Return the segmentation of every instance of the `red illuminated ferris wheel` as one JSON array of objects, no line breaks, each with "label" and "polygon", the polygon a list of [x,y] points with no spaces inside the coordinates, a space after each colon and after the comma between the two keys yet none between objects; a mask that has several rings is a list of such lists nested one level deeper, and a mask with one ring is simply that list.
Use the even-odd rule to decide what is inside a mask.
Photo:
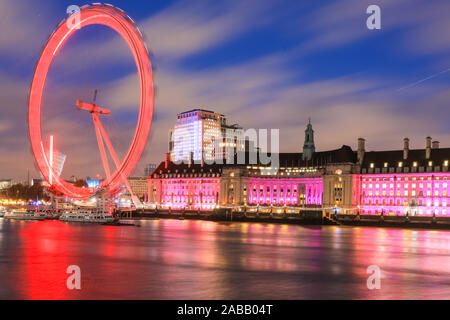
[{"label": "red illuminated ferris wheel", "polygon": [[[148,51],[141,33],[132,19],[127,16],[121,9],[105,4],[94,4],[82,6],[75,20],[72,15],[61,22],[50,37],[43,50],[37,64],[30,90],[29,99],[29,111],[28,115],[29,133],[33,154],[39,169],[47,182],[59,192],[71,198],[80,199],[87,198],[94,194],[95,189],[77,187],[67,182],[58,175],[52,164],[52,153],[48,158],[44,148],[41,126],[41,111],[42,97],[48,72],[54,58],[64,43],[77,30],[89,25],[98,24],[107,26],[118,32],[128,45],[133,55],[138,70],[140,86],[140,105],[138,121],[131,143],[123,159],[119,159],[100,120],[100,115],[105,116],[110,115],[110,110],[79,101],[75,102],[78,108],[89,112],[92,116],[102,162],[105,170],[106,178],[98,187],[104,190],[115,190],[124,183],[129,187],[127,179],[137,164],[144,150],[151,127],[154,99],[152,70]],[[116,168],[112,173],[108,163],[105,145],[111,156]]]}]

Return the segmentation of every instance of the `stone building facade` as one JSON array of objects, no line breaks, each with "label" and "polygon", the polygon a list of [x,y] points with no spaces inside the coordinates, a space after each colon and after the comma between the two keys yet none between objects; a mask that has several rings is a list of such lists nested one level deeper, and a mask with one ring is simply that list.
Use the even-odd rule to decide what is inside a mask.
[{"label": "stone building facade", "polygon": [[433,142],[427,137],[425,149],[409,150],[409,140],[405,137],[403,150],[365,152],[365,139],[358,138],[358,147],[356,151],[345,145],[335,150],[315,152],[312,127],[309,123],[305,132],[304,153],[279,153],[279,166],[264,165],[247,161],[242,165],[218,164],[209,165],[198,162],[177,165],[171,162],[168,156],[148,179],[149,202],[162,207],[211,210],[218,207],[229,206],[268,206],[279,207],[283,206],[320,209],[328,213],[334,212],[347,214],[450,215],[450,186],[448,168],[450,157],[450,148],[441,149],[438,142]]}]

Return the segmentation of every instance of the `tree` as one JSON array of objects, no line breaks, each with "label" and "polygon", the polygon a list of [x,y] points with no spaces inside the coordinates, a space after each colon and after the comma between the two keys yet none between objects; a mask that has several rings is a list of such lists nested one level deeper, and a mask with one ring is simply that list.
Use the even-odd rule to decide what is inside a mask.
[{"label": "tree", "polygon": [[10,199],[27,201],[32,200],[42,199],[46,200],[49,198],[45,195],[43,186],[39,184],[35,184],[31,186],[20,183],[13,185],[7,189],[2,191],[2,196]]}]

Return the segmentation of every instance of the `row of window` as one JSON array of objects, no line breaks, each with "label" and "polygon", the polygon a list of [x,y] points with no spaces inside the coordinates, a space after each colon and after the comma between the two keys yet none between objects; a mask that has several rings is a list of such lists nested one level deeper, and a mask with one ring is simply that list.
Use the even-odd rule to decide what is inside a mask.
[{"label": "row of window", "polygon": [[[369,196],[394,196],[394,191],[390,189],[389,194],[388,194],[386,190],[381,191],[381,193],[377,190],[374,192],[370,190],[370,191],[367,192],[363,191],[362,194],[363,197]],[[423,191],[416,192],[416,190],[412,190],[410,193],[409,190],[403,190],[403,193],[401,190],[397,190],[396,195],[397,196],[417,196],[421,197],[425,196]],[[432,196],[437,196],[435,197],[443,196],[447,196],[447,190],[435,190],[433,194],[431,190],[426,190],[425,194],[429,197]]]},{"label": "row of window", "polygon": [[[397,161],[397,167],[401,167],[400,168],[404,166],[404,162],[403,161],[399,161],[398,163]],[[448,167],[449,163],[448,159],[443,162],[443,166]],[[427,163],[428,167],[432,167],[433,165],[433,161],[428,161]],[[384,168],[388,168],[389,167],[389,163],[388,162],[384,162],[383,166]],[[418,162],[413,162],[412,165],[413,167],[417,167],[418,166]],[[371,168],[375,168],[375,163],[370,163],[369,166]]]},{"label": "row of window", "polygon": [[[397,186],[397,188],[408,188],[410,187],[414,189],[418,186],[420,188],[424,188],[424,184],[422,183],[418,183],[420,184],[412,183],[411,185],[407,183],[400,184],[399,183],[395,186]],[[362,187],[364,190],[367,186],[370,189],[372,189],[374,185],[376,189],[379,189],[380,187],[384,189],[388,188],[388,184],[374,184],[376,185],[370,184],[364,184],[363,182]],[[449,187],[447,182],[443,182],[443,183],[436,182],[435,184],[434,182],[434,188],[438,188],[442,187],[445,188]],[[430,188],[432,187],[432,183],[427,183],[425,187]],[[392,183],[390,185],[389,183],[389,188],[393,189],[395,185],[396,184]]]},{"label": "row of window", "polygon": [[438,176],[431,175],[427,176],[411,176],[413,177],[407,176],[389,176],[372,178],[372,177],[368,178],[364,177],[362,179],[363,182],[368,181],[407,181],[428,180],[446,180],[449,178],[446,176],[442,176],[444,177]]},{"label": "row of window", "polygon": [[450,212],[446,209],[441,210],[437,209],[431,210],[433,209],[425,209],[427,210],[421,209],[408,211],[400,210],[395,210],[395,209],[389,212],[386,212],[386,211],[382,209],[377,208],[375,209],[365,209],[361,210],[362,215],[363,214],[382,214],[380,213],[388,214],[392,213],[394,214],[405,215],[407,211],[409,215],[415,215],[434,215],[432,214],[445,216]]},{"label": "row of window", "polygon": [[435,199],[433,203],[430,199],[421,199],[416,202],[414,201],[410,202],[405,199],[404,200],[398,199],[394,201],[393,199],[386,200],[386,199],[380,200],[382,199],[363,199],[360,204],[367,205],[385,205],[410,206],[421,206],[425,205],[429,207],[433,205],[434,206],[436,207],[441,206],[445,207],[449,206],[450,203],[445,199],[440,202],[439,199]]}]

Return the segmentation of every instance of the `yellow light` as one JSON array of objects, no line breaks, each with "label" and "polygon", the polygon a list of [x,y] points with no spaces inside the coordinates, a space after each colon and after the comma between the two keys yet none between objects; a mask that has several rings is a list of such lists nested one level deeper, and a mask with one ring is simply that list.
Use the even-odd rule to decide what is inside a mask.
[{"label": "yellow light", "polygon": [[398,167],[402,167],[403,166],[403,162],[400,161],[398,164]]},{"label": "yellow light", "polygon": [[445,160],[444,162],[444,166],[448,166],[448,160]]},{"label": "yellow light", "polygon": [[417,162],[413,162],[413,167],[417,167]]}]

